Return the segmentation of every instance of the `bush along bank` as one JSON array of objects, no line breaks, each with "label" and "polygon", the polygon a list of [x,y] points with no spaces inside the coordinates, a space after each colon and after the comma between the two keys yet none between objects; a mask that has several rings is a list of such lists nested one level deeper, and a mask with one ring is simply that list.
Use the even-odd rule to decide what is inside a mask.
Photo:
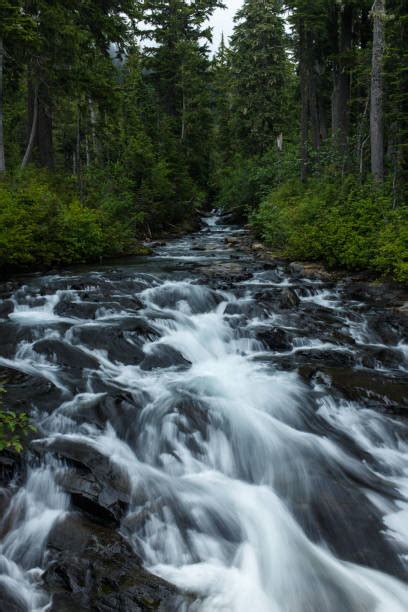
[{"label": "bush along bank", "polygon": [[273,188],[249,216],[250,223],[255,233],[264,243],[288,258],[323,262],[330,268],[342,268],[350,270],[369,270],[381,276],[387,275],[402,283],[408,283],[408,208],[406,204],[394,208],[391,185],[379,187],[370,182],[361,184],[356,177],[327,176],[308,179],[307,183],[294,180]]},{"label": "bush along bank", "polygon": [[[4,274],[14,270],[28,270],[95,261],[105,258],[126,255],[144,255],[151,251],[142,244],[146,235],[160,236],[166,226],[152,210],[135,212],[134,200],[139,194],[130,190],[126,191],[117,184],[97,182],[91,177],[84,187],[82,197],[78,197],[78,189],[75,179],[66,175],[58,175],[32,168],[17,176],[4,178],[0,183],[0,272]],[[181,223],[186,224],[190,214],[171,217],[175,227]]]}]

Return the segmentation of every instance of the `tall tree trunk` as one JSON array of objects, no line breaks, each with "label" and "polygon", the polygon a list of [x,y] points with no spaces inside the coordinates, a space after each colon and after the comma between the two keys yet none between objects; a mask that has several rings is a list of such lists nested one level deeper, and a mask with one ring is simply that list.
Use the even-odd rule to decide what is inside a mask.
[{"label": "tall tree trunk", "polygon": [[310,116],[312,139],[313,145],[316,150],[320,150],[321,140],[320,126],[319,111],[319,105],[316,87],[316,79],[313,71],[313,67],[309,64],[308,77],[308,104]]},{"label": "tall tree trunk", "polygon": [[181,121],[181,131],[180,138],[181,142],[184,142],[185,138],[186,130],[186,102],[185,85],[184,70],[184,66],[182,66],[181,71],[181,82],[182,98]]},{"label": "tall tree trunk", "polygon": [[371,164],[371,169],[374,180],[382,182],[384,175],[384,147],[383,124],[383,82],[382,71],[384,51],[384,32],[385,10],[385,0],[374,0],[372,11],[373,23],[373,38],[372,59],[371,82],[370,117]]},{"label": "tall tree trunk", "polygon": [[[32,144],[29,160],[35,148],[35,161],[39,166],[53,170],[54,166],[53,131],[51,107],[51,100],[48,86],[36,75],[28,80],[28,128],[30,136],[34,133],[34,141]],[[31,74],[34,74],[34,70],[30,70]],[[35,87],[33,83],[34,78],[36,82]],[[37,120],[34,123],[34,114]]]},{"label": "tall tree trunk", "polygon": [[301,106],[300,135],[300,141],[301,167],[300,172],[302,181],[306,180],[308,172],[308,152],[307,148],[308,142],[308,94],[307,53],[307,46],[304,19],[300,16],[299,23],[299,70],[300,84]]},{"label": "tall tree trunk", "polygon": [[42,85],[38,93],[38,122],[37,137],[38,161],[40,166],[53,170],[54,166],[53,130],[52,111],[52,105],[48,85]]},{"label": "tall tree trunk", "polygon": [[320,130],[321,140],[323,141],[327,139],[328,135],[327,121],[326,110],[324,104],[324,102],[321,96],[318,96],[318,106],[319,118]]},{"label": "tall tree trunk", "polygon": [[31,127],[28,142],[24,156],[21,165],[22,168],[25,168],[30,161],[36,138],[37,133],[38,119],[38,87],[35,85],[33,93],[33,102],[31,122]]},{"label": "tall tree trunk", "polygon": [[332,133],[338,147],[346,153],[349,133],[349,123],[350,73],[347,60],[347,53],[351,50],[352,42],[353,6],[346,4],[340,11],[340,14],[336,8],[335,18],[338,26],[338,56],[335,64],[334,71],[332,98]]},{"label": "tall tree trunk", "polygon": [[5,164],[4,141],[3,111],[3,77],[4,55],[4,50],[3,41],[0,36],[0,175],[5,173],[6,168]]}]

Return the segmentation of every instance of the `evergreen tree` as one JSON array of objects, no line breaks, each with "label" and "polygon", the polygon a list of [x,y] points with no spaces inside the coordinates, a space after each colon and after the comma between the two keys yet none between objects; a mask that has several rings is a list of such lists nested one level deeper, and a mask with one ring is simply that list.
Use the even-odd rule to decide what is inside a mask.
[{"label": "evergreen tree", "polygon": [[249,154],[264,153],[278,135],[285,130],[285,87],[288,79],[289,65],[286,49],[287,45],[282,11],[283,7],[279,0],[246,0],[242,8],[237,14],[235,19],[236,25],[231,40],[231,71],[232,103],[234,119],[232,127],[239,146]]}]

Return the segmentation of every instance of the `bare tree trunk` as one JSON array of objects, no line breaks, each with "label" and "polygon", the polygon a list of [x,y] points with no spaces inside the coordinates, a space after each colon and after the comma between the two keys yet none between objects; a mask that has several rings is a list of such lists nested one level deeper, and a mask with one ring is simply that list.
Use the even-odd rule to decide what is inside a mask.
[{"label": "bare tree trunk", "polygon": [[372,8],[373,26],[373,40],[372,59],[371,82],[370,119],[371,164],[371,168],[372,174],[375,180],[381,182],[384,177],[384,146],[383,123],[383,80],[382,73],[384,50],[384,33],[385,9],[385,0],[375,0]]},{"label": "bare tree trunk", "polygon": [[91,98],[89,98],[88,101],[90,121],[92,142],[91,153],[90,157],[100,157],[101,151],[100,143],[96,135],[97,127],[97,111],[93,102]]},{"label": "bare tree trunk", "polygon": [[318,96],[318,107],[319,117],[320,133],[321,139],[322,141],[326,140],[328,136],[328,132],[326,114],[324,103],[321,96]]},{"label": "bare tree trunk", "polygon": [[181,141],[182,143],[185,139],[186,125],[186,98],[185,94],[184,77],[184,69],[182,66],[182,103],[181,124]]},{"label": "bare tree trunk", "polygon": [[310,116],[312,139],[314,148],[318,151],[320,149],[321,141],[320,125],[319,114],[319,110],[317,94],[316,88],[315,77],[311,69],[308,73],[308,100]]},{"label": "bare tree trunk", "polygon": [[4,50],[3,41],[0,36],[0,175],[5,173],[6,168],[5,164],[4,141],[4,136],[3,113],[3,77],[4,55]]},{"label": "bare tree trunk", "polygon": [[53,129],[52,112],[51,106],[52,105],[48,87],[47,85],[42,85],[39,91],[38,98],[38,124],[37,137],[38,157],[39,165],[53,171],[54,165]]},{"label": "bare tree trunk", "polygon": [[38,117],[38,88],[39,87],[35,86],[34,91],[32,120],[30,133],[28,142],[26,150],[21,164],[21,168],[25,168],[29,162],[31,157],[35,142],[37,133]]},{"label": "bare tree trunk", "polygon": [[307,148],[308,142],[308,85],[307,81],[306,36],[303,18],[299,18],[299,71],[300,83],[301,105],[300,136],[300,141],[301,167],[300,172],[302,181],[306,180],[308,172],[308,152]]},{"label": "bare tree trunk", "polygon": [[341,10],[339,15],[337,8],[335,15],[338,25],[338,58],[334,70],[334,76],[332,98],[332,132],[337,146],[345,152],[347,149],[347,145],[349,133],[349,123],[350,72],[347,63],[347,59],[346,54],[351,50],[352,42],[353,7],[346,4]]}]

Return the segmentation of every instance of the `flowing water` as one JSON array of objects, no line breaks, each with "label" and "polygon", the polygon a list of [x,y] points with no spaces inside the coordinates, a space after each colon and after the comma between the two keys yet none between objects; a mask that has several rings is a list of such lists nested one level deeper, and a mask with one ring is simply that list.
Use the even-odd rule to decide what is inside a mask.
[{"label": "flowing water", "polygon": [[[45,610],[51,599],[40,580],[47,563],[47,539],[53,526],[70,512],[72,503],[66,481],[76,457],[97,475],[108,463],[112,486],[126,491],[125,511],[120,515],[120,529],[150,570],[190,594],[179,610],[218,612],[402,612],[408,610],[408,421],[398,414],[400,402],[393,389],[406,389],[408,366],[407,339],[395,328],[386,342],[365,303],[347,297],[344,287],[290,274],[285,267],[269,270],[244,253],[226,247],[224,239],[230,231],[214,214],[200,233],[160,247],[154,257],[91,271],[79,268],[63,275],[33,276],[13,294],[14,310],[2,324],[0,367],[20,371],[30,382],[25,387],[37,427],[24,484],[13,486],[1,520],[0,592],[12,594],[22,610]],[[285,288],[292,288],[301,300],[299,306],[285,309],[278,302]],[[281,341],[264,342],[271,328]],[[37,394],[35,384],[46,386],[47,393]]]}]

